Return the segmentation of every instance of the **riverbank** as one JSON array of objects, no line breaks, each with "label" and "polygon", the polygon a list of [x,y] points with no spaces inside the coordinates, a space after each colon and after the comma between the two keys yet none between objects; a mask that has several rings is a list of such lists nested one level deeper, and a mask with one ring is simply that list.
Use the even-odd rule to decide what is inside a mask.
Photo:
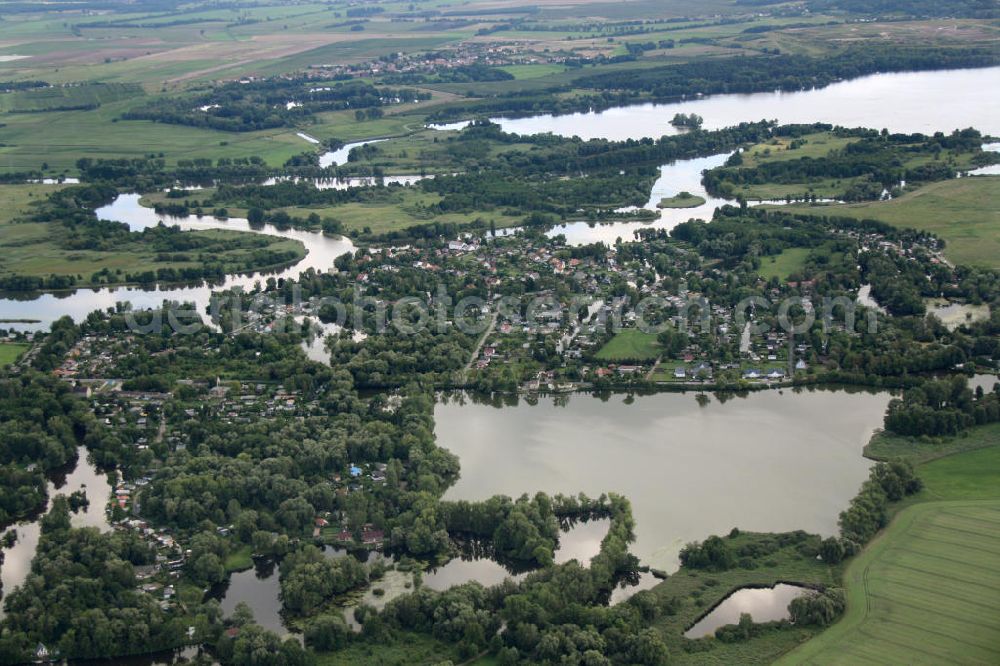
[{"label": "riverbank", "polygon": [[197,230],[181,237],[168,228],[156,228],[143,233],[124,234],[120,229],[103,229],[99,231],[81,223],[65,226],[57,220],[64,204],[57,204],[56,217],[32,216],[50,203],[47,197],[61,191],[48,186],[0,185],[0,196],[10,193],[15,199],[15,204],[0,221],[0,243],[5,249],[0,278],[0,287],[10,294],[71,293],[78,289],[188,285],[206,280],[221,281],[231,274],[275,271],[299,264],[309,252],[300,240],[223,229]]}]

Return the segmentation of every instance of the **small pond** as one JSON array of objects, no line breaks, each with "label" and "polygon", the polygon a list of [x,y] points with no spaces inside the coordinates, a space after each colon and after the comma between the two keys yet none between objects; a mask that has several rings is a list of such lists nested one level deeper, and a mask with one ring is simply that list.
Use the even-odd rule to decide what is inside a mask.
[{"label": "small pond", "polygon": [[731,594],[696,623],[683,635],[687,638],[695,639],[714,634],[717,629],[723,626],[738,623],[742,614],[749,613],[757,624],[789,618],[788,605],[794,598],[811,593],[810,588],[787,584],[779,584],[770,588],[742,588]]}]

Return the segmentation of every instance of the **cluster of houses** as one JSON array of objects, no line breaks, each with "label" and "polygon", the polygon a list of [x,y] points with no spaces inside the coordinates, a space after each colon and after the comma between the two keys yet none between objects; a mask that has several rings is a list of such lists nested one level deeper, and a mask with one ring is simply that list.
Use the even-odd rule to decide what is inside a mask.
[{"label": "cluster of houses", "polygon": [[[467,283],[485,285],[489,295],[480,317],[495,317],[495,324],[470,362],[470,368],[480,375],[515,374],[525,390],[557,390],[570,384],[606,378],[651,378],[655,381],[710,383],[723,370],[728,378],[765,382],[779,380],[809,367],[803,359],[810,351],[776,327],[765,334],[750,336],[737,323],[732,307],[710,303],[687,284],[705,279],[706,270],[692,266],[689,253],[678,249],[671,257],[675,265],[674,277],[662,278],[650,264],[621,258],[616,247],[608,247],[602,252],[577,252],[555,240],[542,241],[517,235],[490,242],[467,232],[439,247],[418,248],[407,246],[374,250],[358,260],[363,263],[355,278],[364,289],[380,285],[384,277],[408,267],[466,279]],[[690,333],[689,343],[673,358],[609,359],[602,364],[594,354],[618,331],[637,326],[642,315],[635,303],[652,300],[666,315],[661,321]],[[790,286],[807,296],[814,285],[805,280]],[[504,307],[513,291],[522,302],[521,308]],[[629,285],[630,295],[621,294],[621,284]],[[770,296],[777,297],[782,293],[776,288]],[[752,322],[757,314],[751,310],[749,317]]]},{"label": "cluster of houses", "polygon": [[67,352],[61,365],[53,371],[54,376],[62,378],[95,377],[107,376],[114,365],[114,352],[112,343],[128,346],[134,342],[134,337],[129,335],[113,340],[107,336],[87,335],[82,338]]},{"label": "cluster of houses", "polygon": [[513,40],[501,42],[467,41],[442,51],[409,53],[397,53],[388,59],[383,58],[352,64],[315,64],[310,66],[310,70],[323,75],[348,76],[367,78],[384,75],[417,74],[430,74],[471,65],[498,66],[564,62],[568,56],[562,53],[538,53],[533,51],[534,43],[524,40]]},{"label": "cluster of houses", "polygon": [[176,541],[169,528],[152,528],[146,521],[136,517],[126,517],[112,523],[112,527],[117,531],[129,531],[135,533],[152,546],[156,553],[154,563],[134,566],[134,571],[141,591],[157,599],[163,611],[170,610],[178,603],[174,581],[180,578],[188,551]]},{"label": "cluster of houses", "polygon": [[[210,400],[207,404],[217,418],[225,424],[248,423],[261,418],[270,418],[283,415],[293,415],[302,416],[317,412],[320,404],[315,400],[304,401],[299,391],[285,389],[283,385],[243,382],[224,382],[217,378],[215,383],[208,391]],[[190,418],[195,418],[198,414],[197,410],[188,407],[184,414]]]}]

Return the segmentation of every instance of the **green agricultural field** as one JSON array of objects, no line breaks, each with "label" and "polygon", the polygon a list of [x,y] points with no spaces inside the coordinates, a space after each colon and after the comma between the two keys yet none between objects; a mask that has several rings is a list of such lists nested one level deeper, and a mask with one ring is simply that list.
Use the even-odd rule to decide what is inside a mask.
[{"label": "green agricultural field", "polygon": [[780,207],[790,212],[847,216],[862,219],[877,219],[899,227],[909,227],[932,232],[946,240],[945,256],[955,263],[981,266],[1000,269],[1000,227],[997,223],[997,211],[1000,206],[1000,176],[977,176],[928,184],[893,200],[847,204],[815,205],[798,204]]},{"label": "green agricultural field", "polygon": [[559,73],[565,71],[566,67],[558,64],[533,64],[531,65],[512,65],[504,66],[499,68],[509,73],[519,80],[531,79]]},{"label": "green agricultural field", "polygon": [[812,250],[808,248],[787,248],[777,255],[760,257],[761,265],[757,272],[766,279],[776,277],[780,280],[786,280],[789,276],[803,268],[806,260]]},{"label": "green agricultural field", "polygon": [[0,170],[12,172],[39,169],[44,161],[54,170],[75,172],[76,161],[81,158],[142,157],[151,154],[163,154],[169,164],[179,159],[259,156],[272,165],[278,166],[293,155],[315,150],[315,146],[298,137],[294,129],[286,128],[256,132],[237,133],[143,121],[115,121],[121,114],[142,98],[101,105],[98,109],[87,111],[65,111],[25,114],[4,114],[3,120],[6,125],[0,128]]},{"label": "green agricultural field", "polygon": [[[916,471],[926,485],[860,555],[850,562],[844,575],[848,607],[842,619],[824,633],[786,656],[780,663],[794,664],[973,663],[1000,663],[1000,595],[996,594],[1000,586],[1000,430],[994,425],[972,429],[968,437],[953,438],[939,444],[940,449],[962,451],[921,464]],[[868,450],[909,454],[898,440],[877,439]],[[924,447],[911,453],[918,460],[933,454]],[[961,450],[981,444],[987,448]]]},{"label": "green agricultural field", "polygon": [[10,113],[42,112],[77,107],[99,106],[105,104],[143,95],[143,89],[138,84],[92,84],[72,86],[45,88],[0,94],[0,110]]},{"label": "green agricultural field", "polygon": [[618,333],[597,352],[596,358],[603,361],[643,361],[655,359],[660,353],[659,346],[656,340],[657,335],[650,333],[645,333],[635,329],[625,329]]},{"label": "green agricultural field", "polygon": [[781,663],[798,664],[883,664],[1000,663],[1000,594],[1000,500],[980,502],[954,501],[922,503],[903,510],[888,529],[848,566],[845,577],[848,594],[848,611],[836,625],[791,654]]},{"label": "green agricultural field", "polygon": [[[937,500],[1000,499],[1000,439],[994,439],[994,445],[988,447],[947,456],[924,464],[917,469],[926,487],[919,497]],[[985,430],[987,437],[998,434],[997,427]],[[1000,558],[996,564],[1000,568]]]},{"label": "green agricultural field", "polygon": [[15,362],[30,346],[26,344],[16,343],[0,343],[0,368],[5,367]]}]

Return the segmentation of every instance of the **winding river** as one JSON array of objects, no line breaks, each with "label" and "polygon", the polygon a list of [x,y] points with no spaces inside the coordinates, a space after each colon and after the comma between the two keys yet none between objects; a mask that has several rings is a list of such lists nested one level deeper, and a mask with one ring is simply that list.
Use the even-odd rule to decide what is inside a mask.
[{"label": "winding river", "polygon": [[50,323],[61,316],[68,315],[78,321],[94,310],[111,307],[120,301],[127,301],[137,308],[157,307],[164,300],[190,301],[196,303],[200,312],[206,313],[212,291],[235,287],[252,288],[254,283],[269,278],[293,278],[311,267],[322,272],[331,269],[335,258],[355,248],[348,238],[327,236],[321,233],[293,229],[279,230],[270,226],[252,228],[246,219],[230,218],[224,221],[209,217],[172,217],[155,213],[152,209],[141,206],[139,194],[122,194],[111,204],[97,210],[99,218],[126,223],[135,232],[161,223],[178,226],[186,230],[224,229],[260,233],[302,241],[308,252],[299,263],[281,270],[228,276],[221,282],[212,285],[202,284],[195,286],[159,287],[148,289],[133,287],[82,289],[64,293],[47,293],[23,300],[12,298],[0,300],[0,317],[10,319],[36,319],[42,323],[20,325],[24,329],[39,328],[47,329]]},{"label": "winding river", "polygon": [[[871,75],[821,88],[798,92],[716,96],[670,104],[648,104],[615,108],[604,111],[557,116],[547,115],[515,119],[495,118],[506,131],[525,133],[551,132],[562,135],[619,140],[677,133],[669,121],[675,113],[697,113],[705,119],[704,127],[711,129],[769,117],[783,123],[824,121],[845,126],[888,127],[895,131],[930,133],[972,126],[992,135],[1000,135],[1000,67],[993,68]],[[0,318],[38,320],[36,324],[4,324],[7,328],[45,329],[57,318],[67,314],[78,321],[94,309],[110,307],[119,301],[128,301],[138,308],[158,305],[164,299],[195,301],[205,313],[212,289],[250,285],[269,274],[257,273],[246,276],[229,276],[222,285],[144,289],[136,287],[85,289],[59,294],[46,293],[0,299]],[[636,229],[650,226],[668,228],[693,217],[707,219],[722,201],[708,197],[699,181],[702,170],[721,164],[726,156],[719,155],[663,165],[646,208],[653,209],[660,198],[685,190],[708,199],[704,205],[692,209],[662,209],[656,222],[594,225],[583,222],[568,224],[551,232],[564,234],[572,244],[630,238]],[[233,218],[223,222],[206,218],[166,218],[138,205],[137,195],[123,195],[111,205],[97,211],[101,217],[127,223],[136,230],[161,221],[188,229],[227,228],[295,238],[304,242],[309,253],[300,264],[273,274],[278,277],[292,277],[309,267],[328,270],[336,256],[353,248],[351,241],[298,230],[251,229],[246,221]],[[320,162],[324,167],[345,162],[351,148],[374,141],[352,143],[322,155]],[[457,129],[465,123],[436,126],[440,129]],[[334,181],[325,186],[342,187],[345,183]]]}]

